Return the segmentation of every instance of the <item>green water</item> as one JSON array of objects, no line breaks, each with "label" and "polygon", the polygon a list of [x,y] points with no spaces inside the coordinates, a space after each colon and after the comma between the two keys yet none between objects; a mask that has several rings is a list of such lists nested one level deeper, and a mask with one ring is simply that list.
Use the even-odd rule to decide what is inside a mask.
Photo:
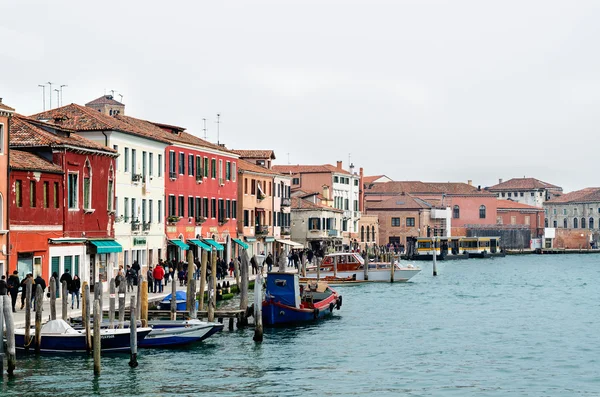
[{"label": "green water", "polygon": [[140,350],[139,368],[129,369],[127,355],[111,355],[102,357],[102,376],[93,377],[92,359],[84,356],[46,357],[19,357],[17,375],[10,380],[5,376],[0,388],[1,396],[50,396],[69,395],[142,396],[146,395],[177,396],[204,394],[223,396],[368,396],[395,395],[418,396],[600,396],[600,345],[598,334],[600,327],[600,255],[567,255],[545,256],[525,256],[438,263],[439,277],[432,277],[430,263],[421,263],[423,270],[411,283],[338,287],[344,298],[344,306],[333,318],[314,325],[285,329],[266,330],[262,345],[252,342],[253,330],[226,331],[190,348],[175,350]]}]

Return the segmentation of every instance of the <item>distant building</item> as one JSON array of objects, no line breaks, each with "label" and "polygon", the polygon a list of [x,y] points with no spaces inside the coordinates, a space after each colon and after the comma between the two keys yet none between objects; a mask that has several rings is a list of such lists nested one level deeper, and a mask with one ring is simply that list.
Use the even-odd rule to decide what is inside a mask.
[{"label": "distant building", "polygon": [[8,254],[10,249],[9,238],[9,224],[8,215],[9,199],[10,195],[9,190],[9,134],[10,120],[15,110],[2,103],[2,98],[0,98],[0,274],[6,274],[8,269]]},{"label": "distant building", "polygon": [[543,209],[535,206],[520,203],[508,200],[498,200],[497,207],[497,224],[506,226],[507,227],[520,227],[528,229],[531,231],[531,238],[537,238],[542,237],[544,233],[545,217]]},{"label": "distant building", "polygon": [[486,190],[496,195],[498,199],[509,200],[524,204],[531,205],[542,208],[545,201],[547,201],[562,194],[562,188],[534,178],[514,178],[505,182],[499,178],[499,183],[493,186],[486,188]]},{"label": "distant building", "polygon": [[298,197],[293,197],[291,209],[291,232],[293,240],[317,252],[325,253],[342,251],[342,237],[341,228],[344,211],[340,209],[334,208]]}]

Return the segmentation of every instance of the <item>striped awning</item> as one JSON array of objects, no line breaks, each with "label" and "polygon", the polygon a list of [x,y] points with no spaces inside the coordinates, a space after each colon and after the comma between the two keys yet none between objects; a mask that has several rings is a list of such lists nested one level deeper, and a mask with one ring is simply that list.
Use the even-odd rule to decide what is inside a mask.
[{"label": "striped awning", "polygon": [[187,242],[191,244],[195,245],[207,251],[211,251],[211,246],[197,239],[188,239]]},{"label": "striped awning", "polygon": [[238,239],[232,238],[232,241],[240,246],[245,249],[248,249],[249,247],[250,246],[246,243]]}]

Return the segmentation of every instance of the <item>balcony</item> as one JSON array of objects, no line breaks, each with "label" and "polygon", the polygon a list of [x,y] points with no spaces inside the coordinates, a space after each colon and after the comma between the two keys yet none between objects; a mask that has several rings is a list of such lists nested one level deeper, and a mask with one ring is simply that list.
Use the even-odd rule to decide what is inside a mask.
[{"label": "balcony", "polygon": [[289,198],[282,198],[281,201],[281,206],[284,207],[290,207],[291,205],[291,199]]},{"label": "balcony", "polygon": [[288,227],[282,227],[281,230],[281,235],[290,235],[291,233],[290,228]]},{"label": "balcony", "polygon": [[180,217],[178,216],[169,216],[167,219],[167,223],[170,225],[176,225],[180,219]]},{"label": "balcony", "polygon": [[136,183],[137,183],[141,182],[143,178],[142,174],[131,174],[131,182]]},{"label": "balcony", "polygon": [[135,220],[134,219],[131,223],[131,228],[132,232],[139,232],[141,226],[139,221]]},{"label": "balcony", "polygon": [[255,230],[255,235],[267,235],[269,232],[269,227],[266,225],[256,225]]},{"label": "balcony", "polygon": [[359,211],[354,211],[354,219],[360,219],[361,217],[361,212]]},{"label": "balcony", "polygon": [[346,219],[351,219],[352,215],[352,211],[348,210],[344,210],[343,214],[343,218]]},{"label": "balcony", "polygon": [[206,218],[202,216],[197,216],[199,217],[195,217],[195,224],[198,226],[202,225],[206,220]]},{"label": "balcony", "polygon": [[174,171],[169,171],[169,176],[170,180],[174,181],[175,180],[177,179],[177,173]]},{"label": "balcony", "polygon": [[338,230],[330,229],[328,231],[328,236],[333,237],[337,237],[339,233],[338,234]]},{"label": "balcony", "polygon": [[142,231],[147,232],[150,230],[151,224],[148,222],[144,222],[142,225]]}]

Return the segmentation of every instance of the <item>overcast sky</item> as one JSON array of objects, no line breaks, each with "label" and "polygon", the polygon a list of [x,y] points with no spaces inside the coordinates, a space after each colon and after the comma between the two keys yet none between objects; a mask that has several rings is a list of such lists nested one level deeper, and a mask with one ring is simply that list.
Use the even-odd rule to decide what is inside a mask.
[{"label": "overcast sky", "polygon": [[207,118],[209,140],[216,141],[216,113],[221,113],[220,141],[232,149],[274,149],[279,163],[305,164],[348,162],[364,167],[366,174],[385,174],[396,180],[467,181],[486,186],[515,177],[531,176],[561,186],[567,191],[598,185],[600,101],[600,1],[423,1],[236,1],[54,1],[4,0],[0,3],[0,98],[26,116],[42,110],[42,90],[37,84],[69,85],[63,89],[63,102],[84,104],[112,89],[123,95],[127,115],[187,127],[189,132],[202,136],[202,119]]}]

